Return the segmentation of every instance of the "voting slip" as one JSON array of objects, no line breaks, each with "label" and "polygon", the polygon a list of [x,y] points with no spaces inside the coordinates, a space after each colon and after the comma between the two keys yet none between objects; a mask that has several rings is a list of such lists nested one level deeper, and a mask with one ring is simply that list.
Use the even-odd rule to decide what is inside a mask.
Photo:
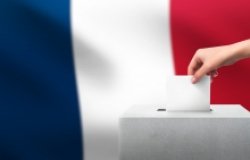
[{"label": "voting slip", "polygon": [[198,82],[194,84],[191,83],[191,80],[192,76],[171,76],[167,78],[167,101],[166,110],[169,111],[210,111],[210,78],[209,76],[205,76]]}]

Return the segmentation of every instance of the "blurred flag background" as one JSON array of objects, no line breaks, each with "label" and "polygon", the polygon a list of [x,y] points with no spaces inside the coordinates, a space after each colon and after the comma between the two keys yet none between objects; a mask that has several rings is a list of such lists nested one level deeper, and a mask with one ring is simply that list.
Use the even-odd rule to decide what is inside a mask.
[{"label": "blurred flag background", "polygon": [[70,2],[67,0],[45,0],[41,1],[27,0],[1,0],[0,3],[0,104],[0,160],[58,160],[81,159],[82,155],[82,142],[80,118],[75,79],[73,60],[70,21]]},{"label": "blurred flag background", "polygon": [[[41,1],[27,0],[1,0],[0,5],[0,69],[1,73],[0,86],[0,159],[7,160],[17,159],[34,160],[54,159],[113,160],[118,160],[118,124],[119,116],[127,109],[135,104],[147,104],[158,105],[166,103],[166,77],[176,74],[186,74],[187,66],[195,51],[199,48],[228,44],[247,39],[250,35],[250,17],[248,13],[250,5],[247,0],[218,1],[214,0],[207,1],[189,0],[87,0],[45,0]],[[249,73],[250,61],[245,60],[232,66],[220,69],[220,74],[212,84],[212,103],[242,104],[245,108],[250,109],[249,85],[250,79]]]}]

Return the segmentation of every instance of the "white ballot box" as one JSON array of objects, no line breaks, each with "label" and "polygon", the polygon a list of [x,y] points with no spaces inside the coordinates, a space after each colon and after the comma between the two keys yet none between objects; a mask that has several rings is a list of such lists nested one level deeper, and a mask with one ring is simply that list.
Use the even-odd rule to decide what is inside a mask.
[{"label": "white ballot box", "polygon": [[250,113],[240,105],[211,105],[211,111],[207,112],[168,112],[164,107],[154,106],[134,106],[121,116],[119,124],[120,133],[119,137],[120,149],[120,160],[250,160]]}]

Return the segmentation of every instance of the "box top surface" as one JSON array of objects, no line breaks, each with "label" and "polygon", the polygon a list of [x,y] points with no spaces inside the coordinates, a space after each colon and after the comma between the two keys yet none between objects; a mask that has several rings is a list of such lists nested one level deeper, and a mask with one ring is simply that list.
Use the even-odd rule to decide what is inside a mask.
[{"label": "box top surface", "polygon": [[192,111],[169,111],[163,110],[167,107],[162,106],[144,105],[140,105],[134,106],[127,110],[121,117],[122,118],[250,118],[250,112],[240,105],[231,105],[226,104],[228,105],[211,105],[211,111],[206,112]]}]

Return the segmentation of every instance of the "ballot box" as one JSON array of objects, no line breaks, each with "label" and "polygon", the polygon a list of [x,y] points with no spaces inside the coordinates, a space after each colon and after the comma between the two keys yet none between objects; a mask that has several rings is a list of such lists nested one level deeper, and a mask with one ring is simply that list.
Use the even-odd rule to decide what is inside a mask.
[{"label": "ballot box", "polygon": [[135,106],[131,108],[120,117],[119,126],[119,154],[120,160],[250,160],[250,113],[240,105],[211,105],[211,111],[205,112],[187,112],[181,111],[175,112],[166,110],[164,106]]}]

